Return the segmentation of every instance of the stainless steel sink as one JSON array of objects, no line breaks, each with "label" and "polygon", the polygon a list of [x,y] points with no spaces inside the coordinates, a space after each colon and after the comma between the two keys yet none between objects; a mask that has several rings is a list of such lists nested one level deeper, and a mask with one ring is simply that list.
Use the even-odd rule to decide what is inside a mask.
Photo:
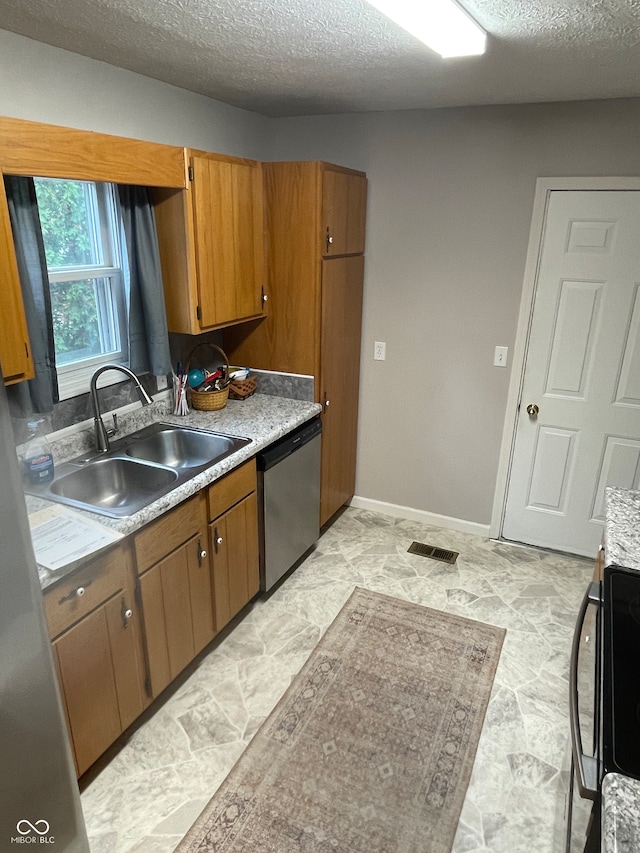
[{"label": "stainless steel sink", "polygon": [[251,441],[249,439],[206,432],[188,428],[165,424],[155,424],[128,437],[129,442],[124,452],[130,457],[149,461],[172,468],[185,469],[211,465],[225,458]]},{"label": "stainless steel sink", "polygon": [[130,514],[155,499],[158,494],[165,491],[175,483],[178,478],[177,472],[168,468],[151,465],[122,458],[98,458],[53,480],[49,488],[52,498],[57,497],[67,503],[92,509],[97,512],[102,511],[116,516]]},{"label": "stainless steel sink", "polygon": [[56,466],[56,478],[48,485],[25,488],[30,494],[111,517],[121,517],[133,514],[173,489],[250,443],[251,439],[225,435],[170,424],[158,423],[144,428],[112,443],[110,452],[81,457]]}]

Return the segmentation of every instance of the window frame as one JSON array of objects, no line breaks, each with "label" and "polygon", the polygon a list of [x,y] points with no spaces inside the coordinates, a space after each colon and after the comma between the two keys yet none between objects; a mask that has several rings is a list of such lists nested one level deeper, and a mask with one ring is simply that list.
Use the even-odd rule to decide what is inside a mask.
[{"label": "window frame", "polygon": [[[40,180],[67,181],[86,185],[92,197],[88,224],[101,262],[94,264],[47,267],[49,284],[87,280],[95,280],[102,293],[98,300],[98,317],[101,339],[114,338],[118,345],[116,349],[93,356],[73,360],[66,364],[56,364],[60,400],[68,399],[88,391],[91,375],[102,365],[111,363],[129,366],[126,250],[117,203],[117,185],[105,182],[57,178],[35,178],[36,184]],[[109,373],[100,384],[114,384],[124,380],[121,374]]]}]

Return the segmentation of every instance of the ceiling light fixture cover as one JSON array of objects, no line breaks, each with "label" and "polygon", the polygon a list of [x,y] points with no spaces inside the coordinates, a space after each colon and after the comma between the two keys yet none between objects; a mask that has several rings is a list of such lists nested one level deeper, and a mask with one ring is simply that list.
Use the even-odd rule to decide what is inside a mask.
[{"label": "ceiling light fixture cover", "polygon": [[486,32],[453,0],[367,0],[370,4],[443,57],[478,55],[485,53],[486,43]]}]

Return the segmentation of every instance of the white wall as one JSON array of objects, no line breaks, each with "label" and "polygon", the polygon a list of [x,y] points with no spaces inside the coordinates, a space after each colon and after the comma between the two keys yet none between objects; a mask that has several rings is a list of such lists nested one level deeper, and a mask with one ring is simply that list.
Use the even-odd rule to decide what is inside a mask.
[{"label": "white wall", "polygon": [[[510,370],[492,366],[495,345],[513,347],[536,180],[540,176],[593,175],[640,175],[640,100],[609,101],[281,119],[275,125],[274,149],[280,159],[321,158],[367,171],[370,183],[366,260],[357,495],[485,525],[490,521]],[[373,362],[374,340],[387,342],[387,362]]]},{"label": "white wall", "polygon": [[[0,114],[264,159],[324,159],[367,171],[370,182],[367,241],[360,434],[356,493],[364,497],[487,525],[490,519],[510,370],[492,367],[494,345],[513,346],[536,178],[544,175],[640,175],[640,100],[402,112],[271,120],[110,66],[0,31]],[[373,362],[373,340],[387,341],[387,362]]]},{"label": "white wall", "polygon": [[239,109],[158,81],[0,30],[0,115],[96,131],[169,144],[193,147],[257,159],[267,159],[270,155],[270,119],[248,111]]}]

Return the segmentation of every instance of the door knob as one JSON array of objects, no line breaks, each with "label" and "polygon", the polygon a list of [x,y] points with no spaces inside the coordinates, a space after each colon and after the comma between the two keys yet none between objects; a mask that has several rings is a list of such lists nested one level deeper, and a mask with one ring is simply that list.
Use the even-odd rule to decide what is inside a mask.
[{"label": "door knob", "polygon": [[529,404],[526,410],[529,416],[533,418],[537,417],[537,416],[539,412],[539,408],[537,404]]}]

